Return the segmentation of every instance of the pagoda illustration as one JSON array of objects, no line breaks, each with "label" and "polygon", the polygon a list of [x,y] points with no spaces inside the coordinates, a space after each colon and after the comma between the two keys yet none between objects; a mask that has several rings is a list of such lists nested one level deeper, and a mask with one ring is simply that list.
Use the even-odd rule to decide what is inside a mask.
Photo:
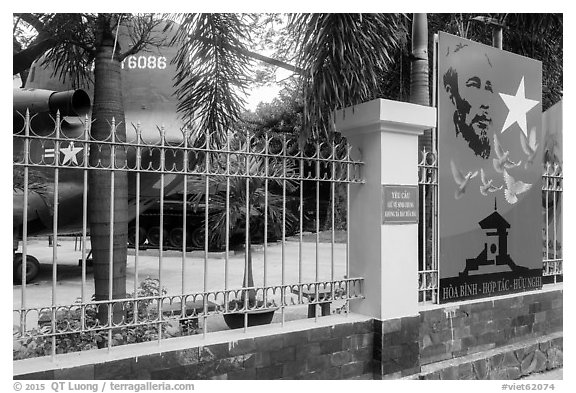
[{"label": "pagoda illustration", "polygon": [[508,253],[508,231],[511,227],[509,223],[505,220],[503,216],[498,213],[497,208],[496,200],[495,198],[494,210],[491,214],[480,221],[479,225],[485,232],[486,239],[482,252],[475,258],[466,259],[466,267],[459,275],[462,277],[468,276],[469,271],[477,271],[480,266],[505,265],[509,266],[511,271],[518,272],[528,271],[528,268],[516,265]]}]

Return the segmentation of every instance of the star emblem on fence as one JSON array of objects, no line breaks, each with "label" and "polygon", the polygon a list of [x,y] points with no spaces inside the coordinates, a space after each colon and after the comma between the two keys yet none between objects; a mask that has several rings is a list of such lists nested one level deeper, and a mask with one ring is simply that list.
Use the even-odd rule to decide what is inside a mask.
[{"label": "star emblem on fence", "polygon": [[78,165],[77,159],[76,157],[77,153],[83,150],[83,147],[76,147],[74,146],[74,142],[70,142],[69,146],[66,148],[61,149],[60,152],[64,154],[63,161],[62,159],[62,164],[67,164],[69,161],[73,164]]}]

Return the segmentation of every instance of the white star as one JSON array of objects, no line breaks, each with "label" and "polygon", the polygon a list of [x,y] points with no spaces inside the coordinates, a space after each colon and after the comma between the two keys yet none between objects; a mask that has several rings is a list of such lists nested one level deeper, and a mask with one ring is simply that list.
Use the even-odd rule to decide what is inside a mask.
[{"label": "white star", "polygon": [[83,147],[74,147],[74,142],[70,142],[70,144],[68,148],[62,149],[59,151],[64,154],[62,164],[66,164],[70,161],[74,164],[78,165],[77,158],[76,160],[76,155],[78,152],[83,150]]},{"label": "white star", "polygon": [[540,102],[537,100],[527,99],[525,96],[525,92],[524,77],[522,77],[516,93],[516,95],[510,95],[499,93],[509,110],[508,114],[501,132],[503,132],[512,125],[513,125],[516,121],[523,132],[527,137],[526,113]]}]

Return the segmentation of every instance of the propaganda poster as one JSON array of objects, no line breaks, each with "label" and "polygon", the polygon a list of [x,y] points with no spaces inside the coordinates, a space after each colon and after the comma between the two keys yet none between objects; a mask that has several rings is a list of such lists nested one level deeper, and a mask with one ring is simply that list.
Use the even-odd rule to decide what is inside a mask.
[{"label": "propaganda poster", "polygon": [[439,298],[442,303],[542,288],[542,165],[541,62],[441,32],[438,44],[438,114],[439,160],[440,291]]}]

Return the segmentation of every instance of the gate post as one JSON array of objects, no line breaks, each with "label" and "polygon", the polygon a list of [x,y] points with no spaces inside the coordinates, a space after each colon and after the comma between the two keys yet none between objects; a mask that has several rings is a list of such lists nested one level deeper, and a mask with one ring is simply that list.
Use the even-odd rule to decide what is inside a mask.
[{"label": "gate post", "polygon": [[436,126],[436,108],[382,99],[378,99],[336,112],[336,129],[344,135],[354,150],[358,149],[364,164],[362,168],[365,184],[351,184],[350,209],[350,277],[363,277],[365,300],[351,303],[352,311],[382,320],[416,315],[418,302],[418,156],[418,136],[425,130]]},{"label": "gate post", "polygon": [[364,164],[362,168],[365,184],[352,184],[350,191],[350,207],[348,228],[350,239],[350,277],[364,277],[363,293],[366,299],[351,303],[351,311],[374,318],[374,378],[393,378],[420,372],[419,347],[418,281],[418,136],[426,129],[436,127],[436,108],[382,99],[378,99],[336,112],[336,129],[346,137],[353,150],[352,155],[359,153]]}]

